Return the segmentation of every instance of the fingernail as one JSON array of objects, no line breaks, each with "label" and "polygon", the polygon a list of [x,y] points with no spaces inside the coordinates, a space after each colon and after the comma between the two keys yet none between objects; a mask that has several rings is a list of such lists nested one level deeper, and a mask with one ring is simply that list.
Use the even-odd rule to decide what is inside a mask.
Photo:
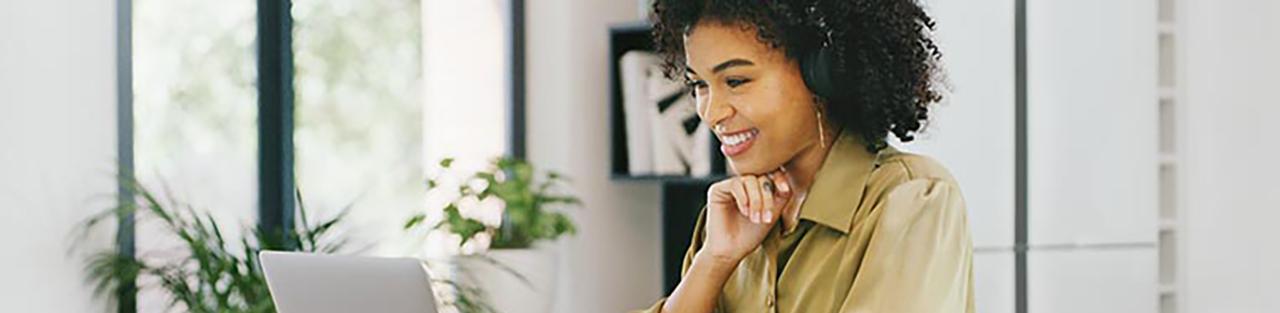
[{"label": "fingernail", "polygon": [[780,189],[784,192],[790,192],[791,190],[789,184],[784,182],[785,183],[780,184]]},{"label": "fingernail", "polygon": [[752,216],[751,218],[752,222],[756,223],[760,223],[760,213],[758,212],[752,212]]},{"label": "fingernail", "polygon": [[768,211],[765,211],[764,214],[764,221],[767,223],[772,222],[772,212]]}]

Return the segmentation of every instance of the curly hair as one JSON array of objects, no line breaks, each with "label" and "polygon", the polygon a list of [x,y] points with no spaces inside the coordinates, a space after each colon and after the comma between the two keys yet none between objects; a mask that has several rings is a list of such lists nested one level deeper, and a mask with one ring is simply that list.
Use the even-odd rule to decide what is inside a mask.
[{"label": "curly hair", "polygon": [[902,142],[911,142],[927,120],[930,105],[943,100],[940,88],[942,78],[941,53],[933,39],[934,21],[916,0],[655,0],[652,13],[654,47],[664,59],[665,74],[671,79],[686,79],[684,37],[701,22],[713,22],[741,27],[747,31],[754,28],[760,41],[784,52],[787,58],[797,61],[808,52],[825,47],[832,51],[836,73],[842,73],[835,82],[842,88],[852,88],[849,96],[836,99],[816,99],[824,104],[828,121],[844,130],[861,136],[869,151],[876,152],[884,148],[890,131]]}]

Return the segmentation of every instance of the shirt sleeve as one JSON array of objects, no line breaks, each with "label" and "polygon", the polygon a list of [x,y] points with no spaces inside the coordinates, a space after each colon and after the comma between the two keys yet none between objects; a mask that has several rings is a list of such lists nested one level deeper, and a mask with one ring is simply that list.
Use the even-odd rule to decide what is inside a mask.
[{"label": "shirt sleeve", "polygon": [[[695,255],[701,248],[705,239],[705,228],[706,208],[704,207],[698,217],[689,246],[684,257],[682,264],[682,278],[689,269]],[[634,311],[631,313],[661,313],[666,301],[666,297],[660,299],[652,306],[646,310],[638,311]],[[717,305],[717,312],[720,312]]]},{"label": "shirt sleeve", "polygon": [[915,179],[895,187],[878,205],[878,218],[858,274],[840,312],[855,313],[895,313],[974,312],[972,262],[972,246],[963,199],[958,187],[953,181],[934,179]]}]

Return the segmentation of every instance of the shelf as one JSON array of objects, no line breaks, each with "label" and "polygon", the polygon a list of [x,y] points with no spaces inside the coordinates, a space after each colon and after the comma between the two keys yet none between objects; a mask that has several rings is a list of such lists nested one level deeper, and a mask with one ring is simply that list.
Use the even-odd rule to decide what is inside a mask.
[{"label": "shelf", "polygon": [[1174,87],[1169,87],[1165,86],[1158,89],[1158,100],[1172,102],[1176,100],[1176,91]]},{"label": "shelf", "polygon": [[611,180],[626,182],[657,182],[683,184],[700,184],[713,183],[728,178],[728,175],[714,175],[698,177],[678,175],[611,175]]},{"label": "shelf", "polygon": [[1176,30],[1176,25],[1172,22],[1158,22],[1157,25],[1157,30],[1158,34],[1163,35],[1173,35]]},{"label": "shelf", "polygon": [[1173,218],[1162,218],[1159,222],[1159,230],[1162,232],[1169,232],[1176,231],[1177,227],[1177,221]]},{"label": "shelf", "polygon": [[709,183],[724,179],[727,175],[726,157],[720,152],[718,141],[712,135],[710,149],[711,160],[710,175],[698,177],[680,175],[633,175],[630,171],[627,140],[627,120],[624,114],[624,104],[621,75],[618,61],[626,53],[632,51],[653,51],[652,28],[647,22],[629,22],[631,23],[616,24],[609,28],[609,57],[610,101],[609,105],[610,119],[609,129],[611,141],[609,150],[610,156],[610,179],[615,181],[696,184]]},{"label": "shelf", "polygon": [[1158,0],[1157,5],[1156,39],[1158,44],[1157,93],[1158,100],[1157,115],[1159,126],[1157,163],[1159,168],[1158,187],[1159,198],[1158,235],[1159,256],[1158,261],[1159,278],[1157,287],[1159,312],[1175,313],[1180,311],[1177,305],[1177,285],[1180,259],[1179,254],[1179,210],[1178,196],[1179,178],[1177,137],[1180,133],[1178,119],[1180,114],[1178,108],[1183,105],[1179,99],[1177,86],[1179,86],[1178,72],[1180,52],[1177,43],[1178,39],[1175,8],[1178,0]]}]

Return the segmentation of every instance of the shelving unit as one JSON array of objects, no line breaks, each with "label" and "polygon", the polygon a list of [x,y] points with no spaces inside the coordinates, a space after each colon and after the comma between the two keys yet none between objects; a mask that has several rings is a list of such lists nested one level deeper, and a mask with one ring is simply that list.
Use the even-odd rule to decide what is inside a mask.
[{"label": "shelving unit", "polygon": [[1160,313],[1176,313],[1183,312],[1179,293],[1182,289],[1180,264],[1183,259],[1180,232],[1183,228],[1181,206],[1183,202],[1181,189],[1179,162],[1181,157],[1179,139],[1183,108],[1180,86],[1178,33],[1180,26],[1177,21],[1179,0],[1158,0],[1157,5],[1157,34],[1158,68],[1157,120],[1159,138],[1156,164],[1159,168],[1158,187],[1159,202],[1158,227],[1158,308]]},{"label": "shelving unit", "polygon": [[610,126],[611,136],[610,153],[611,167],[610,172],[611,180],[619,182],[650,183],[662,184],[662,198],[661,203],[662,221],[663,264],[665,293],[670,293],[679,282],[684,255],[692,237],[694,225],[705,201],[706,190],[713,183],[728,177],[724,155],[717,149],[719,142],[712,136],[710,148],[712,157],[711,175],[705,176],[657,175],[634,175],[629,172],[626,121],[618,60],[628,51],[637,50],[653,51],[653,44],[650,25],[646,21],[615,25],[609,29],[610,55]]},{"label": "shelving unit", "polygon": [[643,22],[621,24],[610,28],[610,72],[611,100],[610,105],[611,133],[611,176],[614,180],[625,181],[645,181],[664,182],[681,181],[693,183],[719,180],[726,176],[725,156],[716,148],[719,144],[713,136],[712,144],[709,148],[713,157],[712,162],[711,175],[698,177],[694,176],[666,175],[634,175],[629,172],[629,165],[624,104],[618,60],[627,52],[635,50],[652,51],[653,47],[650,24]]}]

